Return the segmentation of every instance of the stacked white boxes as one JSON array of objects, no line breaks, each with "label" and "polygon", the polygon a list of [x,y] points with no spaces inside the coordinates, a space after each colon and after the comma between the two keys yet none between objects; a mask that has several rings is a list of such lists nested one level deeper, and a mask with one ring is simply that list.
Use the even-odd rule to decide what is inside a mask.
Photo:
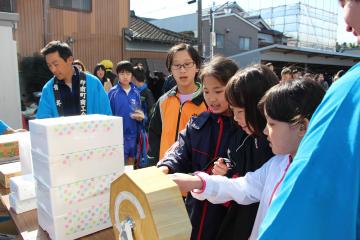
[{"label": "stacked white boxes", "polygon": [[123,141],[123,133],[122,118],[102,115],[86,115],[80,116],[55,118],[51,119],[42,119],[30,121],[30,127],[33,165],[36,184],[36,189],[39,225],[47,232],[52,239],[75,239],[109,227],[111,226],[109,210],[110,183],[118,177],[124,170]]},{"label": "stacked white boxes", "polygon": [[35,186],[35,182],[32,174],[26,174],[28,175],[17,176],[10,178],[10,195],[9,199],[11,208],[18,214],[35,209],[36,209],[36,201]]}]

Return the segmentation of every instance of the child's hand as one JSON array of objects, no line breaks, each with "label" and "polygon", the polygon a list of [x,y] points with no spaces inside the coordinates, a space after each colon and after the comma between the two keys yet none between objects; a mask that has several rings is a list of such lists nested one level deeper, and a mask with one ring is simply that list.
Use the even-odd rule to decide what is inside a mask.
[{"label": "child's hand", "polygon": [[27,132],[27,130],[25,129],[17,129],[13,131],[16,133],[23,132]]},{"label": "child's hand", "polygon": [[143,111],[139,110],[135,110],[134,113],[131,114],[130,117],[138,121],[140,121],[144,120],[145,116]]},{"label": "child's hand", "polygon": [[226,175],[226,174],[229,169],[228,167],[222,158],[219,158],[215,163],[214,161],[214,166],[212,170],[212,173],[215,175],[222,175],[222,176]]},{"label": "child's hand", "polygon": [[159,166],[161,167],[157,167],[165,174],[168,174],[169,172],[169,168],[166,166]]},{"label": "child's hand", "polygon": [[195,189],[201,189],[203,184],[201,180],[198,176],[194,176],[187,174],[180,173],[176,173],[174,174],[170,174],[168,175],[179,187],[182,194],[186,193]]}]

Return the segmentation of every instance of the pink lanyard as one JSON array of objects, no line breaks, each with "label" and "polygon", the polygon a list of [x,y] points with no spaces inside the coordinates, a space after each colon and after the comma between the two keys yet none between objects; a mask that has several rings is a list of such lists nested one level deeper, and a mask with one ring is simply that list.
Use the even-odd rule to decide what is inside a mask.
[{"label": "pink lanyard", "polygon": [[288,163],[282,176],[280,180],[278,181],[273,190],[270,198],[269,205],[270,205],[275,194],[277,190],[277,189],[282,182],[285,176],[292,161],[292,157],[289,155]]}]

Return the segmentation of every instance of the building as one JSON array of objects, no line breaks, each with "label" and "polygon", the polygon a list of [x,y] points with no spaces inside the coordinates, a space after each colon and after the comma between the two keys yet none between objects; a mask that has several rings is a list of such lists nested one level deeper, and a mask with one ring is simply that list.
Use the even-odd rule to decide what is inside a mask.
[{"label": "building", "polygon": [[335,51],[337,31],[337,19],[338,1],[320,0],[315,1],[309,0],[274,0],[270,1],[266,0],[247,0],[242,4],[248,7],[244,17],[249,16],[261,16],[272,29],[283,33],[290,38],[287,45],[303,48],[310,48],[329,51]]},{"label": "building", "polygon": [[131,60],[134,63],[141,62],[149,72],[159,71],[167,74],[168,72],[165,65],[165,61],[169,48],[178,43],[183,42],[194,45],[198,42],[195,38],[187,35],[181,34],[164,29],[158,27],[141,18],[136,16],[134,11],[131,11],[130,16],[129,28],[124,30],[124,35],[125,39],[124,44],[125,53],[124,57]]},{"label": "building", "polygon": [[[248,16],[244,14],[244,10],[235,2],[230,2],[214,7],[214,31],[216,34],[216,44],[214,47],[214,54],[220,54],[225,56],[229,56],[251,50],[256,49],[260,46],[266,46],[272,44],[286,44],[287,39],[281,32],[275,31],[259,16]],[[164,19],[155,19],[149,21],[159,27],[164,28],[197,37],[197,14],[193,13]],[[204,57],[210,57],[210,7],[202,10],[202,40]]]},{"label": "building", "polygon": [[196,43],[196,39],[173,32],[159,28],[133,15],[130,16],[130,0],[108,0],[104,1],[88,0],[33,0],[29,1],[3,0],[0,4],[0,11],[18,13],[20,18],[14,31],[19,59],[36,54],[51,40],[58,40],[65,41],[72,47],[74,57],[83,61],[87,68],[91,73],[94,66],[103,59],[110,59],[114,64],[123,59],[127,59],[135,63],[140,60],[149,71],[158,70],[165,71],[165,59],[169,48],[176,43],[184,41],[190,43]]},{"label": "building", "polygon": [[[214,55],[219,54],[225,56],[230,56],[234,54],[248,51],[254,49],[258,48],[258,34],[261,29],[258,26],[244,18],[235,12],[226,12],[218,10],[219,11],[215,11],[214,18],[214,31],[216,34],[216,39],[214,49]],[[203,52],[205,57],[209,57],[211,49],[210,36],[211,29],[210,24],[210,18],[209,14],[203,17],[202,37],[203,47]]]},{"label": "building", "polygon": [[5,0],[5,2],[9,2],[12,7],[11,11],[19,14],[20,20],[15,31],[15,35],[18,45],[17,47],[20,61],[23,57],[36,55],[50,40],[57,40],[66,41],[72,48],[75,57],[82,60],[90,71],[94,65],[103,59],[110,59],[115,62],[122,58],[123,54],[123,29],[129,26],[129,1],[108,0],[106,5],[101,1],[86,0],[68,1],[64,0],[60,1],[56,0],[39,0],[23,1]]},{"label": "building", "polygon": [[355,64],[360,61],[360,55],[348,53],[342,53],[319,50],[308,48],[303,48],[281,45],[272,45],[256,49],[246,52],[230,56],[239,66],[245,67],[255,63],[265,63],[270,62],[274,65],[276,73],[280,76],[280,72],[284,66],[288,67],[295,68],[301,71],[313,73],[326,73],[333,75],[338,71],[342,69],[347,70]]},{"label": "building", "polygon": [[260,30],[258,33],[258,46],[259,48],[275,44],[286,45],[287,45],[289,37],[285,36],[282,32],[277,31],[273,29],[263,20],[261,16],[257,15],[259,16],[253,15],[255,16],[249,16],[245,18],[260,28]]}]

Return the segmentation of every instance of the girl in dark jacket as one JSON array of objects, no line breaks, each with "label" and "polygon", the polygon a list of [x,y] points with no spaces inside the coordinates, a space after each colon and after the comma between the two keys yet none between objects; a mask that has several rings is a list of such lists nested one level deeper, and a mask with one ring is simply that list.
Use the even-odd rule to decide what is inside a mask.
[{"label": "girl in dark jacket", "polygon": [[[211,173],[214,161],[221,157],[227,157],[227,151],[230,140],[233,136],[236,129],[236,124],[232,121],[228,103],[225,97],[225,87],[230,78],[235,74],[238,69],[237,65],[231,60],[221,57],[216,57],[202,68],[200,75],[203,87],[204,98],[210,110],[201,114],[197,117],[192,117],[184,130],[180,132],[178,140],[173,145],[165,154],[163,159],[159,162],[158,167],[165,173],[173,173],[177,172],[186,173],[192,173],[198,171],[204,171]],[[212,204],[206,201],[201,201],[194,199],[189,193],[186,198],[186,205],[192,224],[192,232],[191,239],[213,239],[217,234],[227,210],[226,206],[222,204]]]},{"label": "girl in dark jacket", "polygon": [[[265,135],[263,133],[266,123],[265,118],[259,110],[257,104],[266,92],[270,88],[278,83],[278,78],[267,66],[257,65],[239,72],[228,84],[226,90],[226,95],[234,115],[234,119],[242,129],[243,134],[238,134],[229,147],[229,158],[235,161],[236,165],[233,169],[229,170],[222,160],[216,162],[214,168],[214,174],[222,175],[226,172],[228,176],[233,178],[244,176],[247,172],[254,171],[261,167],[265,162],[273,156],[273,154]],[[228,203],[229,208],[227,213],[221,226],[216,239],[239,240],[247,240],[250,236],[255,219],[258,207],[257,203],[249,205],[240,205],[233,201]]]},{"label": "girl in dark jacket", "polygon": [[[267,90],[278,83],[278,79],[274,73],[267,67],[257,65],[238,72],[228,83],[226,87],[226,97],[234,114],[234,119],[241,128],[235,133],[229,144],[229,148],[227,157],[231,160],[232,169],[229,169],[230,165],[224,159],[220,159],[215,162],[212,170],[212,174],[221,175],[226,175],[233,178],[243,176],[250,171],[254,171],[259,168],[269,159],[273,156],[271,149],[267,140],[263,133],[265,126],[266,120],[257,107],[258,103]],[[248,239],[251,233],[257,210],[259,204],[253,204],[245,206],[237,204],[234,201],[224,204],[230,208],[224,216],[216,234],[211,239],[239,240]],[[185,175],[175,175],[171,177],[177,182],[187,184]]]}]

